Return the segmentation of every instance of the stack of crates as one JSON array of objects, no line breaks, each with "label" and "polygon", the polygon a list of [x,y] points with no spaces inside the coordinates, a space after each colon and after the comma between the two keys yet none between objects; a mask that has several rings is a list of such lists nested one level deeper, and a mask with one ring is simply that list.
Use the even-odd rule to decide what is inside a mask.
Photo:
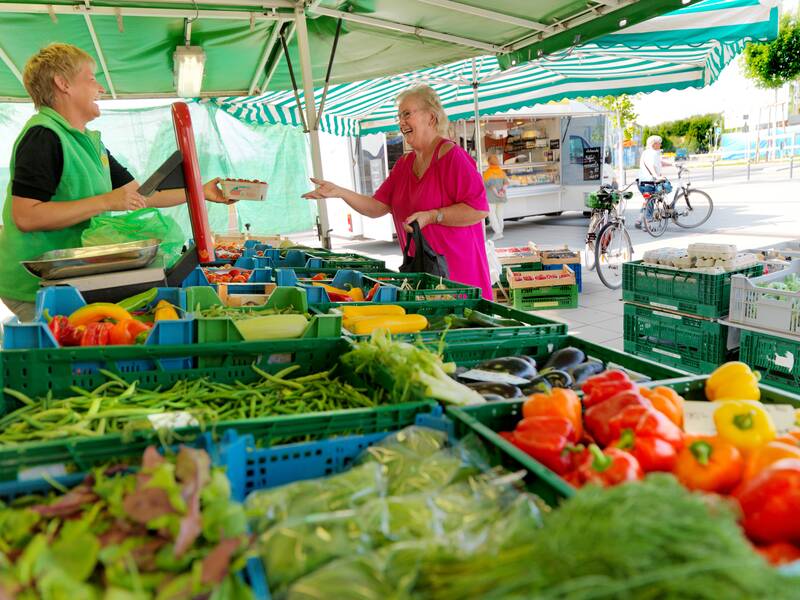
[{"label": "stack of crates", "polygon": [[735,273],[749,277],[761,275],[764,265],[758,264],[723,273],[709,273],[696,270],[686,270],[635,261],[623,264],[624,336],[624,351],[697,374],[709,373],[727,360],[736,359],[739,342],[738,331],[720,320],[728,314],[731,291],[731,278]]},{"label": "stack of crates", "polygon": [[498,283],[493,288],[494,297],[495,301],[502,302],[510,302],[509,285],[507,274],[509,270],[513,272],[525,272],[542,271],[542,266],[541,257],[539,253],[532,244],[519,247],[495,248],[497,258],[501,266],[501,270]]},{"label": "stack of crates", "polygon": [[562,265],[560,271],[544,270],[536,272],[514,272],[509,268],[506,273],[509,285],[513,307],[519,310],[543,310],[573,308],[578,307],[578,287],[576,281],[576,276],[570,265]]},{"label": "stack of crates", "polygon": [[577,292],[582,292],[582,282],[581,255],[580,251],[574,251],[565,246],[564,248],[552,250],[540,250],[542,266],[543,270],[561,270],[563,265],[568,265],[574,273],[577,287]]},{"label": "stack of crates", "polygon": [[796,393],[800,386],[800,291],[794,291],[800,281],[800,260],[793,256],[786,269],[751,279],[737,276],[732,279],[729,321],[731,325],[740,328],[740,360],[760,372],[765,383]]}]

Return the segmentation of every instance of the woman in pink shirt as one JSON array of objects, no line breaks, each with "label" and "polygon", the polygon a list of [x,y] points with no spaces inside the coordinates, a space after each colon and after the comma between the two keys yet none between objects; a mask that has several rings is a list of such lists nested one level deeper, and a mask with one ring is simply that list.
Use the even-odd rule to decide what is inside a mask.
[{"label": "woman in pink shirt", "polygon": [[427,85],[419,85],[402,92],[398,97],[400,131],[413,150],[399,159],[387,179],[375,193],[374,197],[363,195],[326,181],[311,178],[318,187],[302,197],[310,199],[340,197],[355,210],[368,217],[377,218],[391,212],[401,248],[405,246],[411,222],[417,221],[427,242],[434,251],[445,256],[452,280],[481,288],[483,297],[492,300],[492,292],[484,239],[483,222],[489,210],[482,178],[472,158],[461,148],[445,138],[449,122],[436,92]]}]

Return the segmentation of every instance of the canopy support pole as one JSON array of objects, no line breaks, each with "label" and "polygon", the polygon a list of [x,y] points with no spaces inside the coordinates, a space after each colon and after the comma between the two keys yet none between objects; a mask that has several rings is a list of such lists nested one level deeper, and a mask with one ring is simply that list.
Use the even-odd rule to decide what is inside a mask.
[{"label": "canopy support pole", "polygon": [[337,26],[326,73],[323,92],[317,117],[315,128],[318,129],[323,115],[325,102],[329,88],[329,85],[331,73],[340,35],[342,24],[342,19],[340,18],[337,22]]},{"label": "canopy support pole", "polygon": [[93,25],[89,11],[89,0],[84,0],[85,4],[82,8],[82,12],[93,43],[110,92],[113,99],[118,98],[111,78],[108,69],[103,51]]},{"label": "canopy support pole", "polygon": [[622,124],[622,116],[621,109],[618,108],[616,116],[617,134],[618,169],[619,171],[618,180],[620,186],[624,186],[627,184],[626,179],[626,173],[624,161],[624,149],[623,145],[624,131]]},{"label": "canopy support pole", "polygon": [[[295,19],[305,100],[306,123],[310,125],[308,132],[311,152],[312,171],[315,178],[322,179],[323,173],[317,116],[315,103],[313,77],[308,35],[305,12],[301,6],[295,9]],[[317,200],[318,216],[317,223],[318,235],[324,248],[331,248],[330,231],[326,200]]]},{"label": "canopy support pole", "polygon": [[[276,53],[266,70],[266,77],[259,87],[262,93],[267,90],[273,76],[276,71],[280,61],[280,53]],[[294,22],[292,22],[284,29],[284,36],[287,44],[291,43],[296,30],[296,26]],[[283,24],[282,27],[286,27]]]},{"label": "canopy support pole", "polygon": [[23,78],[21,73],[17,67],[13,62],[6,52],[0,46],[0,58],[14,75],[18,80],[24,86]]},{"label": "canopy support pole", "polygon": [[263,52],[260,60],[251,81],[248,91],[248,95],[252,96],[253,95],[258,83],[265,68],[267,61],[272,54],[279,35],[283,26],[282,22],[276,22],[272,29],[271,33]]},{"label": "canopy support pole", "polygon": [[476,160],[478,171],[480,172],[482,168],[482,139],[480,125],[480,117],[478,91],[477,71],[475,61],[475,59],[472,59],[472,79],[473,95],[474,111],[475,125],[474,134],[476,153]]},{"label": "canopy support pole", "polygon": [[298,92],[298,87],[295,76],[285,37],[282,32],[281,37],[281,41],[283,52],[284,53],[295,99],[298,113],[305,134],[309,132],[309,123],[305,116]]}]

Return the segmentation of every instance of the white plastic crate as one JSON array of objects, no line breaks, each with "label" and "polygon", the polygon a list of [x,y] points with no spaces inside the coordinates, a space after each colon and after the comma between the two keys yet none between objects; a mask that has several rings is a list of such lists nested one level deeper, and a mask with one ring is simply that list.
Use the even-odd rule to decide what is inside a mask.
[{"label": "white plastic crate", "polygon": [[765,275],[749,279],[742,275],[734,275],[731,279],[730,309],[728,319],[731,322],[757,328],[800,337],[800,292],[793,292],[762,287],[758,285],[783,281],[790,274],[800,275],[800,261],[792,261],[788,268]]}]

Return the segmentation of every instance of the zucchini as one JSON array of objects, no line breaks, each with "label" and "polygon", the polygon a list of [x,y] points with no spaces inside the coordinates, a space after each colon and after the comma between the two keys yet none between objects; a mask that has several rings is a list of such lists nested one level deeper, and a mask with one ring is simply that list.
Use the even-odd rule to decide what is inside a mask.
[{"label": "zucchini", "polygon": [[465,307],[464,311],[464,315],[468,321],[480,327],[518,327],[523,326],[523,323],[513,319],[507,319],[499,317],[494,317]]},{"label": "zucchini", "polygon": [[390,315],[397,316],[407,314],[404,307],[396,305],[373,304],[371,305],[344,306],[339,307],[342,313],[346,317],[373,316],[386,316]]},{"label": "zucchini", "polygon": [[409,314],[405,315],[384,315],[366,318],[354,322],[349,330],[356,335],[367,335],[378,329],[384,329],[393,334],[410,333],[415,333],[423,330],[427,327],[428,323],[427,319],[423,316],[418,314]]},{"label": "zucchini", "polygon": [[483,361],[473,368],[482,370],[510,374],[525,379],[531,379],[536,376],[536,372],[535,368],[531,366],[529,362],[519,357],[508,356],[508,357],[499,358]]},{"label": "zucchini", "polygon": [[292,339],[302,337],[309,323],[303,315],[291,314],[283,315],[268,315],[234,321],[235,326],[245,341],[254,341],[280,339]]},{"label": "zucchini", "polygon": [[523,394],[519,387],[511,384],[496,382],[476,382],[466,384],[466,386],[474,390],[483,396],[487,394],[499,396],[503,398],[514,398],[521,397]]},{"label": "zucchini", "polygon": [[582,350],[569,346],[555,351],[548,359],[544,367],[546,369],[552,369],[564,371],[574,368],[586,361],[586,355]]}]

